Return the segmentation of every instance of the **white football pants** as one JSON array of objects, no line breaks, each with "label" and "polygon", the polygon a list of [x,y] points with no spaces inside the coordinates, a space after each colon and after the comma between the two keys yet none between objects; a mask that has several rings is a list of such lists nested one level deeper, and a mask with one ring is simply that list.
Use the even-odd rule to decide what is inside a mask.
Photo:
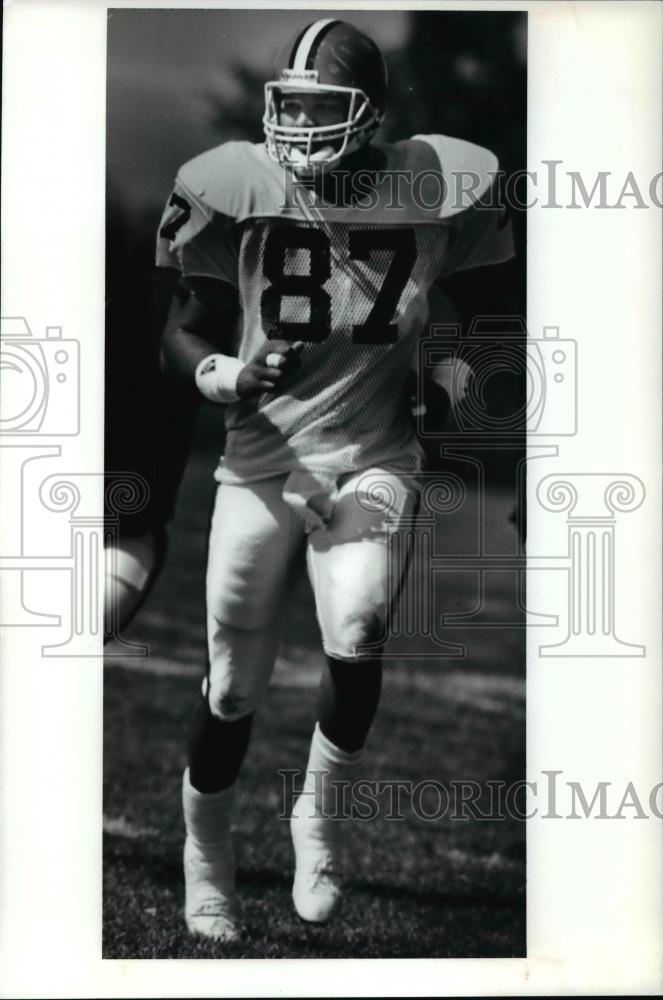
[{"label": "white football pants", "polygon": [[342,477],[327,526],[308,526],[283,497],[287,475],[242,485],[219,485],[210,531],[206,588],[208,645],[210,671],[207,689],[212,713],[219,719],[233,721],[255,710],[268,686],[279,642],[284,605],[290,593],[304,546],[324,650],[331,657],[350,662],[375,655],[385,634],[389,613],[406,569],[405,558],[395,536],[413,523],[418,492],[417,478],[376,468]]}]

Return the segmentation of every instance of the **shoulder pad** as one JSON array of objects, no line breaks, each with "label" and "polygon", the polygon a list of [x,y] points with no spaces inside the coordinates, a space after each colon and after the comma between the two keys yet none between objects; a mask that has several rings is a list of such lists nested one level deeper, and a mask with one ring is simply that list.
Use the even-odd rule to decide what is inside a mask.
[{"label": "shoulder pad", "polygon": [[[498,158],[490,150],[465,140],[438,134],[414,135],[406,144],[413,147],[412,154],[415,159],[424,161],[426,168],[430,168],[430,151],[432,150],[438,165],[437,169],[442,173],[446,186],[446,192],[444,202],[440,212],[442,218],[451,216],[470,207],[484,197],[495,182],[499,167]],[[427,155],[417,154],[416,149],[422,142],[426,144],[428,151]]]},{"label": "shoulder pad", "polygon": [[255,144],[244,141],[230,141],[205,152],[184,164],[180,169],[177,180],[184,187],[198,200],[216,212],[235,220],[241,220],[269,209],[282,196],[283,184],[277,165],[269,158],[262,144]]}]

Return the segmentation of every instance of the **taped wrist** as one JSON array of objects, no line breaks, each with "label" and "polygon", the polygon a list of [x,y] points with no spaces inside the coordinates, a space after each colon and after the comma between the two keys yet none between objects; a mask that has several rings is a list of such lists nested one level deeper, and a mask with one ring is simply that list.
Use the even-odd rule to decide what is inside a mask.
[{"label": "taped wrist", "polygon": [[221,354],[210,354],[196,366],[195,377],[196,386],[203,396],[214,403],[227,403],[235,401],[239,398],[236,389],[238,375],[245,366],[238,358]]}]

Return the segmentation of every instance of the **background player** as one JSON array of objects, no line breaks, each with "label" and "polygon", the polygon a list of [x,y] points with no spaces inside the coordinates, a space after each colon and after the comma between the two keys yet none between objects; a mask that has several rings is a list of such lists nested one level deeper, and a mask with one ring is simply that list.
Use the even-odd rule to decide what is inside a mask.
[{"label": "background player", "polygon": [[[294,904],[303,918],[318,922],[328,919],[339,905],[341,877],[339,824],[327,819],[334,781],[355,775],[380,694],[380,642],[393,593],[389,570],[387,517],[394,525],[413,511],[421,452],[411,424],[405,384],[433,282],[457,272],[504,261],[512,255],[510,230],[490,206],[496,157],[477,146],[442,136],[421,136],[388,146],[370,143],[385,110],[386,81],[382,56],[369,38],[343,22],[324,19],[306,27],[290,47],[280,77],[266,85],[265,146],[230,142],[183,166],[160,227],[159,263],[182,269],[182,292],[163,337],[166,370],[196,383],[203,396],[227,406],[228,443],[217,473],[219,486],[210,539],[207,591],[210,668],[195,725],[184,782],[186,915],[190,930],[227,941],[238,935],[230,825],[235,782],[247,746],[253,713],[268,682],[278,641],[279,602],[304,542],[328,664],[302,797],[294,807],[292,827],[296,858]],[[436,171],[444,176],[450,191],[442,207],[409,193],[400,215],[388,203],[388,180],[397,169],[419,176]],[[340,169],[369,182],[369,207],[337,184]],[[470,169],[479,179],[471,200],[463,202],[453,184]],[[316,789],[316,771],[326,774]]]}]

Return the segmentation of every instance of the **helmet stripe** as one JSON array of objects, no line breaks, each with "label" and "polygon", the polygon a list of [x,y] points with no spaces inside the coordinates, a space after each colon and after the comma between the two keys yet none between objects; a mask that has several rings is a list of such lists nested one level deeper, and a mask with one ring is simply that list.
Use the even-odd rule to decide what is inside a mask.
[{"label": "helmet stripe", "polygon": [[326,34],[326,29],[337,22],[333,19],[322,19],[315,22],[309,26],[298,40],[295,46],[296,51],[294,60],[291,68],[297,71],[301,71],[308,68],[307,63],[314,43],[322,31]]},{"label": "helmet stripe", "polygon": [[336,25],[341,23],[343,23],[337,20],[330,20],[325,25],[321,31],[317,34],[312,43],[310,49],[307,59],[307,68],[310,69],[314,68],[314,64],[317,53],[321,43],[332,28]]},{"label": "helmet stripe", "polygon": [[298,47],[310,27],[310,25],[302,29],[293,44],[288,62],[288,68],[291,69],[294,67],[294,63],[296,56]]}]

